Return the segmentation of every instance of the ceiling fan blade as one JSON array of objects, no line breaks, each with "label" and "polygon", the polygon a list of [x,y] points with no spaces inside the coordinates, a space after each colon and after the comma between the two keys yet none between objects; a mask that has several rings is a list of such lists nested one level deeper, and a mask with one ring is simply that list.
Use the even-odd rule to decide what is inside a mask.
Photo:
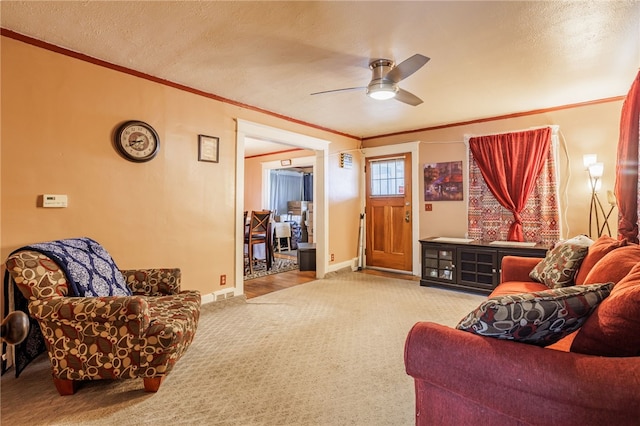
[{"label": "ceiling fan blade", "polygon": [[398,89],[398,91],[396,94],[395,99],[401,102],[414,106],[416,106],[422,103],[423,103],[423,101],[415,95],[407,91],[402,89]]},{"label": "ceiling fan blade", "polygon": [[363,87],[355,87],[339,89],[330,90],[311,93],[311,95],[315,95],[328,93],[339,92],[347,91],[362,90],[366,89],[366,86],[361,86]]},{"label": "ceiling fan blade", "polygon": [[384,80],[387,80],[392,82],[397,83],[413,74],[431,59],[420,54],[416,54],[402,62],[396,66],[384,76]]}]

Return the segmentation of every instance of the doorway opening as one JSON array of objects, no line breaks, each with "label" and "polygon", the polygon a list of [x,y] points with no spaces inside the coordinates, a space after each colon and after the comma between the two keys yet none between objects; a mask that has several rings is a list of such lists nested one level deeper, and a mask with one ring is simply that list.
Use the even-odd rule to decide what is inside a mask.
[{"label": "doorway opening", "polygon": [[[312,150],[315,152],[313,176],[314,176],[313,195],[314,204],[313,211],[313,236],[316,246],[316,278],[324,278],[326,268],[328,231],[326,227],[328,212],[328,197],[326,191],[328,177],[326,173],[329,141],[242,120],[237,120],[236,151],[236,247],[235,266],[235,284],[234,295],[240,295],[244,293],[244,218],[244,152],[245,138],[253,138],[270,141],[284,145]],[[263,207],[270,205],[264,198],[269,194],[269,188],[263,188]],[[297,166],[296,159],[293,159],[291,166]],[[263,179],[263,185],[267,185],[269,179]],[[278,166],[273,168],[282,168]]]},{"label": "doorway opening", "polygon": [[[411,160],[411,189],[406,188],[411,194],[411,205],[404,207],[409,207],[410,215],[410,225],[411,229],[410,238],[412,246],[411,253],[411,267],[407,269],[410,270],[412,275],[417,276],[421,275],[419,232],[419,185],[418,167],[419,151],[419,142],[409,142],[400,144],[377,147],[365,148],[364,153],[366,161],[373,157],[394,156],[409,152]],[[366,210],[366,195],[367,191],[365,187],[361,190],[362,198],[362,208]],[[365,215],[365,228],[369,227],[369,215]],[[367,180],[365,175],[362,184],[366,185]],[[390,270],[398,271],[398,269],[391,268]],[[406,218],[406,208],[403,213]]]},{"label": "doorway opening", "polygon": [[366,261],[367,267],[372,267],[412,272],[413,261],[412,252],[412,204],[411,153],[406,152],[400,155],[367,158],[365,171],[366,177]]},{"label": "doorway opening", "polygon": [[292,224],[292,232],[291,239],[288,243],[289,248],[297,249],[298,243],[314,243],[315,221],[314,196],[316,191],[314,179],[316,164],[316,157],[296,157],[290,160],[291,164],[283,167],[280,161],[262,162],[262,168],[263,196],[262,205],[273,211],[275,222],[287,222]]}]

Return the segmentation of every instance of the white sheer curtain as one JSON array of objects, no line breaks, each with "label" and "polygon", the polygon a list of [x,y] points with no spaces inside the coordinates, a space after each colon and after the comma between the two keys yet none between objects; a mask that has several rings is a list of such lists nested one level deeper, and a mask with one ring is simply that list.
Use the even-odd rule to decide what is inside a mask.
[{"label": "white sheer curtain", "polygon": [[270,201],[271,210],[273,211],[275,216],[287,214],[287,201],[299,201],[303,200],[303,192],[304,186],[303,173],[298,171],[282,170],[272,170],[270,173],[271,188]]}]

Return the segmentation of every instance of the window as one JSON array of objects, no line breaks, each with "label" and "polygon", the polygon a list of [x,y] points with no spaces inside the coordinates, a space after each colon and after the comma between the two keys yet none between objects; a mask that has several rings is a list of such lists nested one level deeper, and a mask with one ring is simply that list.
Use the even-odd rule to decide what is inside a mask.
[{"label": "window", "polygon": [[387,196],[404,195],[404,157],[379,160],[370,160],[371,186],[370,191],[370,196]]},{"label": "window", "polygon": [[[557,190],[557,183],[556,159],[558,143],[557,126],[550,126],[552,132],[550,138],[551,142],[548,151],[542,155],[547,158],[541,171],[536,180],[532,191],[519,213],[522,228],[523,240],[527,242],[537,242],[546,245],[551,245],[558,241],[561,234],[560,223],[559,197]],[[509,239],[509,231],[514,222],[514,214],[513,209],[508,209],[497,200],[487,184],[471,151],[469,152],[468,234],[469,238],[487,241],[505,241]],[[523,131],[496,135],[489,135],[490,138],[507,138],[517,133],[522,133],[522,137],[533,131]],[[469,136],[465,139],[469,143]],[[497,167],[495,162],[492,167]]]}]

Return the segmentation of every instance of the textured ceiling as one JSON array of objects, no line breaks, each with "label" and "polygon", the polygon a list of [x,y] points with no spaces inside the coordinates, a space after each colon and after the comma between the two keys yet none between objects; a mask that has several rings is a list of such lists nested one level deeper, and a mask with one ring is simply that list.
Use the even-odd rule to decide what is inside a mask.
[{"label": "textured ceiling", "polygon": [[[2,27],[71,50],[232,100],[361,138],[371,136],[625,95],[640,65],[640,1],[524,2],[169,2],[144,1],[18,2],[3,0],[0,5]],[[310,96],[312,92],[366,85],[372,77],[368,65],[371,58],[388,58],[400,62],[418,52],[432,59],[416,73],[399,84],[425,101],[415,108],[394,100],[376,101],[357,91]]]}]

